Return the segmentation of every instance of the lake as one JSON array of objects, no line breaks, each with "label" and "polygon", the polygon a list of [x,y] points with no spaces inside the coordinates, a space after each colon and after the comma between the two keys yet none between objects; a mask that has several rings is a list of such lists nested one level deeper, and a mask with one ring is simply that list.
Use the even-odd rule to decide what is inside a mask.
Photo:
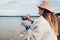
[{"label": "lake", "polygon": [[[21,22],[23,22],[21,19],[21,17],[0,17],[0,40],[20,40],[19,37],[20,33],[24,31],[25,29],[21,24]],[[32,17],[34,19],[38,17]],[[30,24],[30,22],[28,20],[27,22]]]},{"label": "lake", "polygon": [[[22,32],[26,29],[20,24],[23,22],[25,22],[21,20],[21,17],[0,17],[0,40],[20,40],[19,34],[20,36],[21,32]],[[34,19],[33,20],[39,17],[30,17]],[[29,21],[25,21],[28,22],[29,25],[31,23]]]}]

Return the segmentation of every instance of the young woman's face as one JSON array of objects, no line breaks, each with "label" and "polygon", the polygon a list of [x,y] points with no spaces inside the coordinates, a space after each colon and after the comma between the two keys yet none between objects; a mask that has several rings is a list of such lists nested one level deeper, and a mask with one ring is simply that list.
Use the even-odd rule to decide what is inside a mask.
[{"label": "young woman's face", "polygon": [[40,8],[39,9],[39,14],[42,15],[44,11],[44,9]]}]

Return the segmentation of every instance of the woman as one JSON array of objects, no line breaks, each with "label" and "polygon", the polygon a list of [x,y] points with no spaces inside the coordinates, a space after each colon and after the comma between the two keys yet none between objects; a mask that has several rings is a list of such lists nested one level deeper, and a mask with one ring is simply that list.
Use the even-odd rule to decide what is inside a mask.
[{"label": "woman", "polygon": [[[50,8],[51,10],[51,4],[49,2],[45,1],[43,1],[40,5],[39,7],[38,5],[40,17],[37,19],[33,21],[32,20],[27,14],[26,18],[33,23],[32,25],[31,23],[31,30],[33,31],[32,35],[33,33],[34,39],[35,40],[57,40],[58,31],[58,27],[57,18],[53,12],[51,12]],[[26,24],[26,26],[27,26],[27,25]]]}]

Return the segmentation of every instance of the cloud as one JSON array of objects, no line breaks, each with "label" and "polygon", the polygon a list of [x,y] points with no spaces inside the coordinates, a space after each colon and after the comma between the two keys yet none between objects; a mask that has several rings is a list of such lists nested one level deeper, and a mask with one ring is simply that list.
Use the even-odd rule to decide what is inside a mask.
[{"label": "cloud", "polygon": [[0,5],[11,4],[16,3],[20,0],[0,0]]},{"label": "cloud", "polygon": [[[0,0],[1,4],[0,2],[0,15],[24,15],[28,14],[33,15],[39,15],[37,14],[38,12],[37,4],[38,6],[42,0],[41,1],[39,0],[1,0],[3,1]],[[59,10],[59,7],[57,7],[53,6],[53,10],[56,12],[59,12],[60,8]],[[56,9],[56,10],[55,11],[55,9]]]},{"label": "cloud", "polygon": [[[0,4],[0,15],[20,15],[31,14],[32,15],[37,13],[36,3],[37,4],[38,3],[37,0],[3,0]],[[3,3],[3,1],[4,1],[4,2]],[[1,3],[2,3],[2,4],[1,5]],[[5,6],[2,6],[3,5]],[[33,11],[34,11],[34,12],[33,13]]]},{"label": "cloud", "polygon": [[0,5],[1,5],[5,4],[9,2],[9,0],[0,0]]},{"label": "cloud", "polygon": [[59,1],[60,1],[60,0],[56,0]]},{"label": "cloud", "polygon": [[0,15],[17,15],[19,11],[20,12],[22,11],[17,10],[12,10],[14,9],[10,10],[11,9],[7,10],[0,10]]},{"label": "cloud", "polygon": [[18,15],[24,12],[24,11],[16,9],[0,9],[0,15]]},{"label": "cloud", "polygon": [[57,13],[60,13],[60,6],[55,6],[51,7],[54,8],[52,10]]}]

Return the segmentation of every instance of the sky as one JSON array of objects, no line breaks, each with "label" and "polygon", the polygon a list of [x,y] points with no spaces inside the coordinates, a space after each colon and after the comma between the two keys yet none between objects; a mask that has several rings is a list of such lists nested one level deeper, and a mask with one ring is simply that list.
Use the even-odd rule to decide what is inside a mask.
[{"label": "sky", "polygon": [[[30,15],[40,15],[38,14],[38,10],[37,6],[44,0],[0,0],[0,15],[5,15],[14,16],[19,15],[17,16],[29,14]],[[52,11],[56,13],[60,13],[60,0],[46,0],[49,1],[52,5]]]}]

